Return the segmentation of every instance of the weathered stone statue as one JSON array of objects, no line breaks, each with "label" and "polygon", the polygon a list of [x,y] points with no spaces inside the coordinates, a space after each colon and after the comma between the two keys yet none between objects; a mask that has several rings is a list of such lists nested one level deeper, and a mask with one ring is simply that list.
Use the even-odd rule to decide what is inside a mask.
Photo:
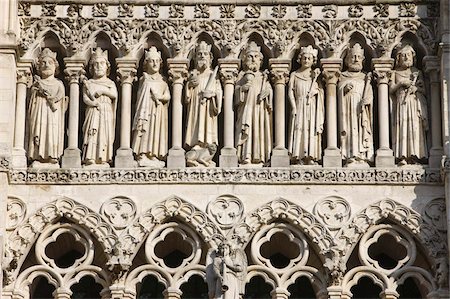
[{"label": "weathered stone statue", "polygon": [[212,252],[210,261],[206,271],[209,297],[211,299],[241,299],[245,291],[245,280],[247,264],[247,259],[245,253],[242,249],[233,249],[229,243],[222,243],[216,251]]},{"label": "weathered stone statue", "polygon": [[40,77],[36,75],[34,79],[34,83],[31,89],[31,95],[29,103],[29,126],[28,157],[32,163],[30,167],[59,167],[58,162],[63,153],[64,141],[64,117],[67,107],[67,103],[64,86],[62,82],[54,77],[58,69],[59,65],[56,56],[57,54],[46,47],[40,54],[37,67]]},{"label": "weathered stone statue", "polygon": [[133,127],[132,148],[137,157],[138,165],[142,167],[164,167],[165,163],[164,161],[168,152],[168,109],[170,98],[171,98],[168,84],[166,80],[160,73],[160,69],[162,61],[161,54],[155,47],[151,47],[149,51],[145,54],[144,66],[145,70],[139,84],[136,110],[133,123]]},{"label": "weathered stone statue", "polygon": [[405,45],[397,52],[395,65],[395,69],[392,73],[390,84],[390,93],[392,97],[392,101],[393,111],[392,110],[393,144],[394,154],[400,166],[410,164],[421,162],[428,157],[428,152],[426,136],[426,132],[428,129],[428,118],[425,88],[422,72],[414,67],[415,59],[415,50],[409,45]]},{"label": "weathered stone statue", "polygon": [[218,67],[211,71],[212,54],[210,45],[202,40],[197,46],[195,53],[195,69],[190,72],[185,92],[185,103],[187,107],[187,124],[186,129],[185,144],[188,150],[186,157],[187,166],[216,166],[212,160],[216,152],[218,143],[218,130],[217,117],[222,108],[222,88],[217,75]]},{"label": "weathered stone statue", "polygon": [[259,165],[266,165],[269,161],[272,148],[272,119],[273,97],[273,91],[269,81],[267,73],[260,70],[263,56],[259,48],[255,42],[251,42],[245,50],[243,58],[243,71],[238,75],[235,91],[235,111],[237,111],[236,130],[235,136],[239,163],[242,165],[250,164]]},{"label": "weathered stone statue", "polygon": [[339,114],[340,118],[339,127],[342,157],[346,166],[369,166],[368,162],[372,162],[374,153],[373,146],[373,92],[371,84],[371,74],[362,72],[364,59],[364,50],[357,42],[354,46],[348,49],[344,62],[347,70],[341,73],[338,85],[338,92]]},{"label": "weathered stone statue", "polygon": [[113,156],[113,146],[115,135],[115,121],[117,97],[118,95],[115,83],[107,77],[110,69],[110,64],[108,60],[108,53],[100,48],[97,48],[92,54],[89,64],[89,70],[93,77],[91,79],[84,81],[83,96],[83,100],[86,105],[86,114],[83,126],[83,136],[82,159],[85,166],[105,167],[109,167]]},{"label": "weathered stone statue", "polygon": [[300,68],[291,74],[289,83],[288,94],[289,100],[291,107],[291,115],[289,131],[289,139],[288,148],[291,158],[293,164],[308,165],[318,164],[322,157],[322,135],[324,128],[324,92],[323,87],[319,80],[320,70],[312,68],[317,60],[318,51],[311,46],[301,48],[297,61],[300,63]]}]

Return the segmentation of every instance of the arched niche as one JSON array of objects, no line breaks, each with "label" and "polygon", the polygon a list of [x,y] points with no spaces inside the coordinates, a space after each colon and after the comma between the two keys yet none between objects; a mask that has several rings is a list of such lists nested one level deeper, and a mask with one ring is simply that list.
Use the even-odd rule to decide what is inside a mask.
[{"label": "arched niche", "polygon": [[253,298],[268,299],[272,298],[272,293],[276,288],[275,281],[272,280],[267,274],[263,273],[249,273],[247,276],[247,282],[245,288],[245,293],[243,297],[244,299],[249,298]]},{"label": "arched niche", "polygon": [[343,71],[344,71],[348,70],[345,64],[345,59],[348,52],[350,48],[352,48],[355,44],[359,44],[364,50],[364,58],[365,56],[363,67],[363,71],[366,72],[370,72],[372,69],[372,59],[376,57],[376,52],[367,42],[366,38],[358,31],[352,34],[350,38],[347,46],[341,49],[340,58],[343,59]]},{"label": "arched niche", "polygon": [[241,63],[245,63],[243,60],[245,52],[247,47],[251,42],[255,42],[260,49],[261,52],[263,56],[263,58],[261,66],[261,70],[264,70],[269,69],[269,59],[274,57],[272,51],[266,44],[263,37],[258,33],[256,32],[251,32],[241,45],[238,58],[243,62]]},{"label": "arched niche", "polygon": [[311,46],[318,51],[317,59],[313,66],[313,68],[321,67],[320,66],[320,59],[323,58],[323,54],[322,50],[318,47],[313,36],[308,32],[304,32],[299,36],[297,47],[296,45],[295,50],[288,54],[292,61],[291,71],[292,69],[294,71],[300,68],[299,56],[300,52],[303,47]]},{"label": "arched niche", "polygon": [[217,64],[217,60],[222,57],[221,56],[221,52],[220,50],[214,42],[213,38],[207,33],[205,32],[200,32],[192,41],[188,46],[188,57],[187,57],[190,61],[190,69],[194,69],[195,67],[195,57],[197,45],[202,41],[206,42],[209,45],[211,45],[212,59],[211,68],[213,69]]},{"label": "arched niche", "polygon": [[153,31],[146,34],[141,40],[140,46],[136,53],[136,57],[139,61],[138,71],[137,72],[139,77],[141,76],[144,70],[144,62],[146,53],[152,46],[156,47],[161,54],[161,57],[163,61],[161,67],[161,73],[165,76],[167,76],[167,70],[168,72],[167,63],[167,59],[171,57],[169,48],[165,45],[161,36]]},{"label": "arched niche", "polygon": [[415,33],[409,32],[405,32],[401,37],[401,39],[393,46],[391,54],[391,58],[393,58],[396,64],[396,57],[399,50],[406,45],[410,45],[415,51],[415,56],[414,66],[422,71],[423,67],[423,58],[429,54],[426,47],[423,43],[423,41],[419,39]]}]

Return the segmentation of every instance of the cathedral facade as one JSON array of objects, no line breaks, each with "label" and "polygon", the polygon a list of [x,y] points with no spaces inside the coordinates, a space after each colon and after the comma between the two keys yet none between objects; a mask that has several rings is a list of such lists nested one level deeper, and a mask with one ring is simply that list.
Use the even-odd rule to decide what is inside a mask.
[{"label": "cathedral facade", "polygon": [[15,299],[44,298],[160,298],[171,299],[194,298],[315,298],[319,299],[376,298],[450,298],[449,280],[450,166],[449,154],[450,6],[448,0],[392,0],[246,1],[179,1],[3,0],[0,7],[0,190],[2,274],[0,298]]}]

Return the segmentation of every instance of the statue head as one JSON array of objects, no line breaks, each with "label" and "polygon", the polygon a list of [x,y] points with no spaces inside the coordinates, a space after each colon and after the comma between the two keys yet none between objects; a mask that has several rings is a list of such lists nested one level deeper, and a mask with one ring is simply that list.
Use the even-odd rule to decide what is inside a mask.
[{"label": "statue head", "polygon": [[311,45],[309,45],[305,47],[301,47],[297,60],[300,63],[301,67],[305,69],[310,68],[317,62],[318,50],[313,48]]},{"label": "statue head", "polygon": [[263,54],[261,52],[261,48],[253,41],[249,43],[244,52],[244,65],[247,71],[248,70],[253,71],[257,71],[260,69],[262,62],[263,58]]},{"label": "statue head", "polygon": [[156,47],[152,46],[145,54],[144,65],[145,71],[151,74],[153,74],[158,73],[160,69],[162,61],[161,53],[158,51]]},{"label": "statue head", "polygon": [[56,57],[57,57],[57,53],[56,52],[52,52],[49,48],[45,48],[40,54],[38,60],[38,69],[40,74],[43,79],[47,78],[51,76],[54,76],[56,72],[57,73],[59,66],[59,64]]},{"label": "statue head", "polygon": [[416,52],[415,51],[411,45],[406,45],[399,49],[396,55],[396,67],[399,69],[406,69],[411,67],[414,65],[416,56]]},{"label": "statue head", "polygon": [[363,63],[365,58],[364,55],[364,50],[359,43],[355,43],[352,47],[348,48],[345,58],[345,63],[349,71],[354,72],[360,72],[363,68]]},{"label": "statue head", "polygon": [[204,41],[200,41],[197,45],[195,51],[195,58],[196,68],[199,70],[204,70],[210,68],[213,56],[211,51],[212,47],[212,46],[208,44]]},{"label": "statue head", "polygon": [[92,51],[91,58],[89,64],[89,69],[94,78],[101,78],[106,76],[109,75],[110,67],[110,63],[108,59],[108,54],[107,50],[103,51],[102,49],[98,47],[95,51]]}]

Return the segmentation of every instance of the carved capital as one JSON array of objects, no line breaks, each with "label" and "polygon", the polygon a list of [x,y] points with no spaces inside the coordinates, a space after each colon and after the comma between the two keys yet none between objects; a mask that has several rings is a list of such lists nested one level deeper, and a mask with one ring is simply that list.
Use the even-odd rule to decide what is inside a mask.
[{"label": "carved capital", "polygon": [[388,84],[391,72],[391,71],[394,65],[394,60],[391,58],[376,58],[372,59],[372,66],[374,70],[374,74],[378,84]]},{"label": "carved capital", "polygon": [[321,63],[323,70],[322,74],[325,80],[326,84],[337,84],[340,75],[340,71],[342,66],[342,59],[328,58],[324,58],[326,59],[321,59]]},{"label": "carved capital", "polygon": [[183,83],[187,78],[188,72],[189,60],[185,59],[168,59],[167,61],[169,69],[168,74],[169,72],[169,78],[173,85],[174,84],[183,84]]},{"label": "carved capital", "polygon": [[236,59],[219,59],[218,64],[219,62],[220,70],[220,77],[223,83],[226,84],[235,84],[237,77],[240,64],[240,60]]},{"label": "carved capital", "polygon": [[67,81],[70,84],[77,84],[79,83],[81,78],[85,75],[85,71],[84,69],[76,68],[66,68],[64,71],[65,77]]},{"label": "carved capital", "polygon": [[376,70],[373,72],[374,74],[378,84],[388,84],[391,72],[390,71],[382,70]]},{"label": "carved capital", "polygon": [[276,84],[285,84],[288,82],[289,78],[289,73],[291,65],[290,60],[286,59],[270,59],[269,62],[271,70],[271,78],[273,83]]},{"label": "carved capital", "polygon": [[126,84],[132,84],[136,79],[136,74],[137,72],[135,68],[119,68],[117,72],[118,76],[117,75],[117,80],[119,81],[121,85]]},{"label": "carved capital", "polygon": [[439,75],[440,67],[439,58],[436,56],[426,56],[423,58],[424,68],[424,72],[428,74],[430,79],[431,84],[432,83],[438,83],[439,81]]},{"label": "carved capital", "polygon": [[31,73],[31,69],[29,68],[18,68],[17,71],[17,83],[20,84],[24,84],[28,86],[30,85],[32,80]]}]

